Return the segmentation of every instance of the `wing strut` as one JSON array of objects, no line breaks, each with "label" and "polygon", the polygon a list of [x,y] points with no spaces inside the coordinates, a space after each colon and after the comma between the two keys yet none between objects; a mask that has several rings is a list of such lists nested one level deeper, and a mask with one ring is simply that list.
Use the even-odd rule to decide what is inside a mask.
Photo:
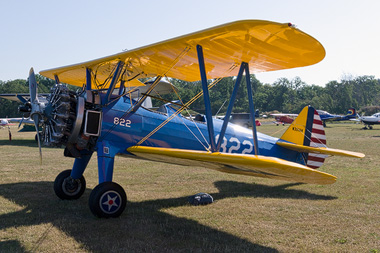
[{"label": "wing strut", "polygon": [[245,65],[246,81],[249,104],[249,108],[251,116],[251,120],[253,135],[254,147],[255,155],[259,155],[258,148],[257,132],[256,128],[255,111],[253,100],[253,94],[250,79],[249,65],[247,62]]},{"label": "wing strut", "polygon": [[250,79],[249,67],[248,63],[244,62],[242,62],[240,68],[235,84],[230,100],[226,114],[224,118],[224,120],[220,134],[218,140],[216,148],[216,150],[220,150],[221,144],[223,140],[227,126],[232,110],[236,97],[239,86],[241,82],[243,73],[245,72],[246,79],[247,91],[249,103],[249,107],[251,116],[250,118],[252,126],[253,136],[255,155],[258,155],[258,149],[257,134],[255,120],[255,113],[253,100],[253,96]]},{"label": "wing strut", "polygon": [[118,81],[124,65],[124,63],[123,61],[119,61],[116,68],[115,72],[110,85],[107,91],[107,93],[105,97],[103,97],[103,99],[102,104],[104,105],[108,103],[110,101],[112,93],[113,92]]},{"label": "wing strut", "polygon": [[255,155],[258,155],[258,149],[257,134],[255,120],[255,116],[252,90],[250,80],[249,66],[247,62],[242,62],[235,84],[230,100],[226,114],[217,144],[215,140],[214,128],[212,116],[210,99],[208,90],[207,81],[206,71],[204,62],[203,49],[201,45],[197,45],[197,51],[200,71],[201,77],[204,100],[205,106],[205,113],[207,121],[207,125],[209,136],[211,148],[211,152],[217,152],[220,148],[223,139],[236,97],[240,82],[241,82],[244,71],[246,76],[246,81],[250,112],[251,116],[251,120],[253,135]]},{"label": "wing strut", "polygon": [[220,150],[221,144],[223,140],[227,126],[232,110],[236,97],[238,89],[242,79],[242,76],[246,63],[242,63],[240,67],[239,71],[234,87],[230,100],[224,120],[220,134],[218,140],[216,150]]},{"label": "wing strut", "polygon": [[207,79],[205,66],[204,61],[203,50],[202,46],[198,45],[196,46],[197,50],[199,66],[200,70],[201,78],[205,108],[205,112],[207,123],[207,125],[209,136],[212,153],[217,151],[215,141],[214,129],[212,116],[210,99],[208,89]]},{"label": "wing strut", "polygon": [[60,83],[58,75],[54,75],[55,80],[56,84],[59,84]]},{"label": "wing strut", "polygon": [[87,68],[86,69],[86,90],[91,90],[92,86],[91,71],[91,69]]}]

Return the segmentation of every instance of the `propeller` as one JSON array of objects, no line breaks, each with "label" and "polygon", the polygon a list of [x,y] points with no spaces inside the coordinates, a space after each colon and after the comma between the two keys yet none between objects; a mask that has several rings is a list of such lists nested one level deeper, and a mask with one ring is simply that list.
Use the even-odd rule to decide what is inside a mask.
[{"label": "propeller", "polygon": [[10,141],[12,141],[12,136],[11,131],[9,125],[8,126],[9,140]]},{"label": "propeller", "polygon": [[19,129],[22,124],[24,120],[24,115],[19,123],[18,128]]},{"label": "propeller", "polygon": [[39,123],[41,116],[41,110],[39,101],[37,95],[37,84],[33,68],[31,68],[29,74],[29,86],[30,100],[32,108],[31,111],[30,118],[33,119],[37,135],[38,145],[39,146],[40,162],[42,165],[42,157],[41,144],[39,132]]}]

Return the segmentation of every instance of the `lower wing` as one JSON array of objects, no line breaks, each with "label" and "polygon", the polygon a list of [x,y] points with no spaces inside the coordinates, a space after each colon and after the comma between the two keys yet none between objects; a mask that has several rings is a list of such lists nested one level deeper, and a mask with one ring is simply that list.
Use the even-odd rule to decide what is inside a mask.
[{"label": "lower wing", "polygon": [[140,146],[132,146],[126,150],[139,158],[162,162],[196,167],[200,166],[224,172],[238,174],[260,177],[276,179],[294,182],[298,182],[316,184],[330,184],[335,183],[336,177],[332,175],[312,169],[306,166],[296,163],[277,158],[272,157],[243,154],[234,154],[217,152],[213,153],[205,151],[186,150],[169,148],[163,148]]}]

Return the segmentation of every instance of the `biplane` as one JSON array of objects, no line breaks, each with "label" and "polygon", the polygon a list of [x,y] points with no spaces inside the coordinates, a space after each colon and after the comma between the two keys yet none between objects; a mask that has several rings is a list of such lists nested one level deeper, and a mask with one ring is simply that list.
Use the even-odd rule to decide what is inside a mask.
[{"label": "biplane", "polygon": [[[118,217],[126,207],[127,196],[123,188],[112,180],[115,155],[190,166],[200,166],[223,172],[313,184],[333,184],[337,177],[314,169],[322,165],[326,155],[339,155],[362,158],[365,154],[328,148],[319,116],[312,106],[306,106],[281,138],[274,138],[257,132],[255,125],[255,111],[249,73],[279,70],[307,66],[317,63],[325,57],[325,50],[317,40],[290,24],[256,20],[243,20],[222,25],[165,41],[78,64],[41,71],[41,75],[55,80],[56,84],[52,89],[46,103],[39,101],[37,95],[37,85],[33,69],[29,73],[30,102],[29,111],[37,129],[42,126],[42,136],[38,139],[41,156],[41,144],[52,147],[65,147],[64,155],[75,159],[72,169],[61,172],[55,179],[54,188],[56,195],[62,199],[79,199],[85,190],[86,184],[83,174],[94,152],[97,153],[99,183],[92,191],[89,198],[90,209],[96,217]],[[169,83],[173,78],[189,82],[201,81],[202,91],[189,101],[172,102],[167,101],[155,110],[144,103],[155,96],[160,87],[168,87],[175,93],[175,88]],[[237,76],[224,121],[212,117],[209,91],[224,77]],[[241,127],[228,122],[232,111],[238,88],[245,79],[253,129]],[[204,99],[205,113],[194,117],[184,116],[183,111],[188,109],[193,102],[200,97]],[[78,92],[70,91],[64,83],[82,87]]]}]

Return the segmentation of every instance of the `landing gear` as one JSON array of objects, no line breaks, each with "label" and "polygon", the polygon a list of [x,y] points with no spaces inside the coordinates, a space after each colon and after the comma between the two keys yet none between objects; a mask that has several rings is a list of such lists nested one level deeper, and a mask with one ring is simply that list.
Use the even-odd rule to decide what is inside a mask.
[{"label": "landing gear", "polygon": [[69,200],[77,199],[81,197],[84,192],[86,188],[86,182],[83,176],[79,179],[75,179],[71,178],[71,170],[66,170],[62,172],[56,177],[56,178],[54,182],[54,190],[56,194],[60,199]]},{"label": "landing gear", "polygon": [[94,188],[90,195],[89,200],[89,206],[92,213],[96,216],[100,218],[105,217],[103,218],[117,217],[121,215],[125,208],[127,200],[127,197],[125,192],[121,186],[113,182],[103,182]]}]

